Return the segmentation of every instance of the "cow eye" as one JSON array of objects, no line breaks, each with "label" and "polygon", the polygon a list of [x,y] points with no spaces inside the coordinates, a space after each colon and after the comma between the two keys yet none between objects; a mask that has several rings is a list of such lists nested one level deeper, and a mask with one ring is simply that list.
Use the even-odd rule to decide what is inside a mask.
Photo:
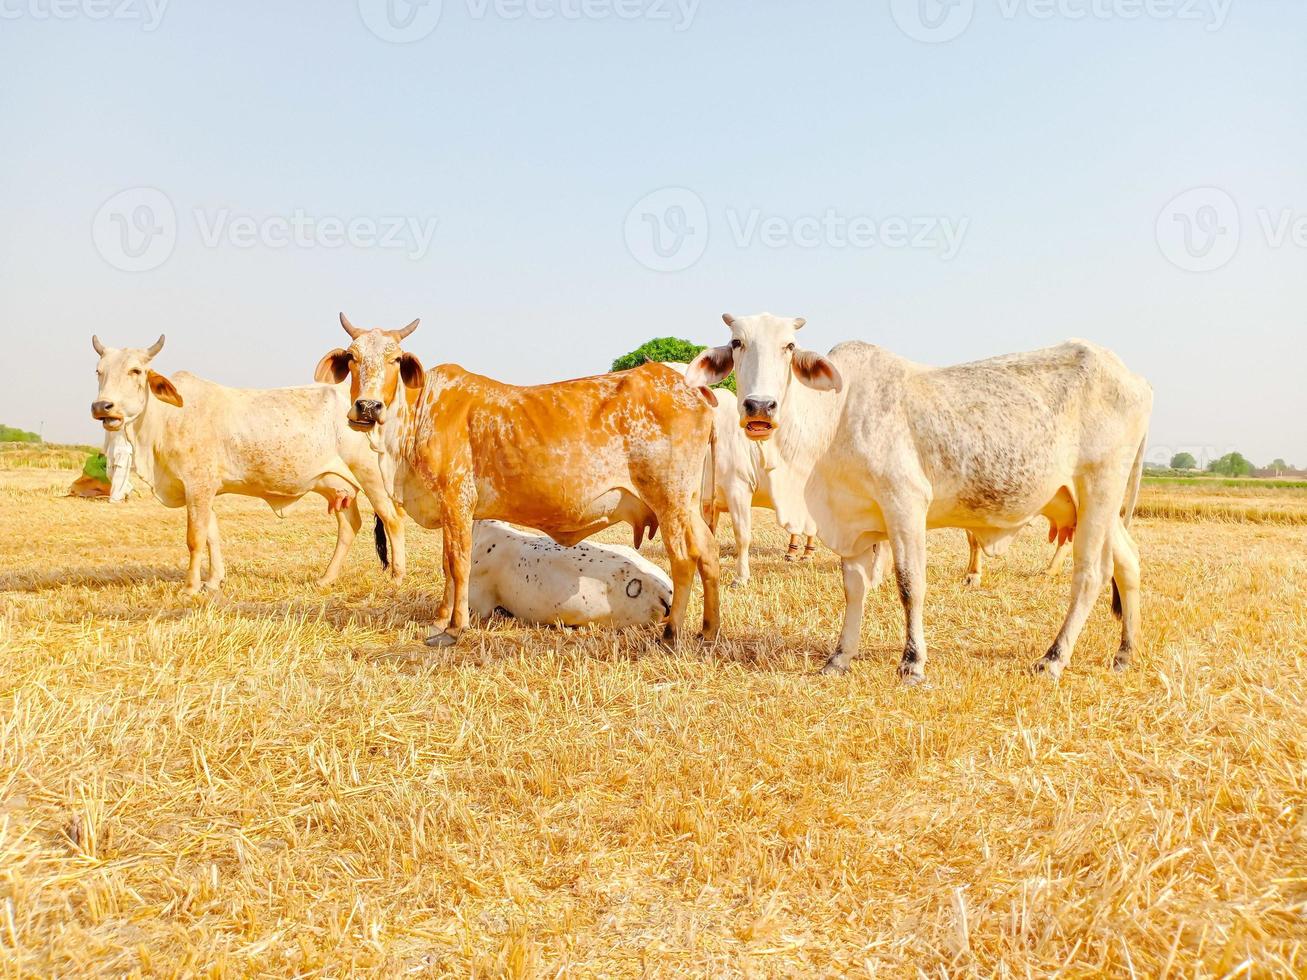
[{"label": "cow eye", "polygon": [[791,342],[786,345],[784,349],[787,353],[793,353],[796,347],[795,343]]},{"label": "cow eye", "polygon": [[143,373],[141,369],[137,368],[134,368],[129,371],[130,376],[139,376]]},{"label": "cow eye", "polygon": [[743,342],[736,338],[733,338],[730,345],[732,349],[739,350],[743,348]]}]

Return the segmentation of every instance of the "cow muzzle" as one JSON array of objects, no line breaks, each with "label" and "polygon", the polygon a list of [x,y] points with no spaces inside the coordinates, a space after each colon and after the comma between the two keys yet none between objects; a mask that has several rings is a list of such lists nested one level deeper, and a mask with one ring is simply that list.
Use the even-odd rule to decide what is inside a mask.
[{"label": "cow muzzle", "polygon": [[381,401],[366,399],[358,399],[354,403],[347,417],[353,428],[366,431],[384,422],[384,405]]},{"label": "cow muzzle", "polygon": [[91,412],[92,418],[102,423],[103,428],[107,431],[116,431],[122,428],[124,422],[124,418],[121,412],[117,410],[113,403],[108,401],[97,401],[91,404]]},{"label": "cow muzzle", "polygon": [[776,414],[779,405],[776,399],[765,396],[748,396],[741,402],[742,412],[741,426],[747,437],[755,441],[764,441],[770,437],[777,427]]}]

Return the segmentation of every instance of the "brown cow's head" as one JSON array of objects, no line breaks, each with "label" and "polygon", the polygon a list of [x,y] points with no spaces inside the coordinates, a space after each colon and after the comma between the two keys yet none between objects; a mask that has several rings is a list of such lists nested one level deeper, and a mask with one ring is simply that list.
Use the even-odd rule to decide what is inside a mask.
[{"label": "brown cow's head", "polygon": [[98,394],[91,406],[92,417],[101,422],[106,431],[118,431],[141,415],[145,410],[150,394],[163,401],[181,408],[182,398],[168,378],[149,369],[150,362],[164,346],[165,337],[161,335],[155,343],[146,349],[105,347],[94,334],[92,340],[94,350],[100,356],[97,368]]},{"label": "brown cow's head", "polygon": [[349,376],[351,384],[351,405],[347,417],[352,428],[367,432],[385,423],[387,410],[393,404],[400,382],[410,388],[421,388],[423,384],[423,368],[417,357],[401,350],[400,342],[412,333],[420,322],[416,319],[400,330],[362,329],[354,327],[343,312],[339,322],[353,341],[347,349],[336,348],[325,355],[316,367],[315,377],[318,382],[337,384]]},{"label": "brown cow's head", "polygon": [[812,389],[840,391],[843,384],[839,371],[830,360],[813,352],[796,348],[795,335],[805,322],[804,318],[785,318],[762,314],[738,318],[724,313],[723,318],[733,337],[728,345],[704,350],[690,363],[685,382],[693,387],[718,383],[735,370],[742,426],[750,440],[761,441],[768,439],[783,421],[786,398],[793,378]]}]

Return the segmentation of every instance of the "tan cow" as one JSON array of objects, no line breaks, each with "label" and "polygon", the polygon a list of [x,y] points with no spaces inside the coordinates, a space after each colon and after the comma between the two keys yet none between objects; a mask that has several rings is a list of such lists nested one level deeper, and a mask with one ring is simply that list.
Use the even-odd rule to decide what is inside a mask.
[{"label": "tan cow", "polygon": [[699,510],[704,456],[712,436],[711,393],[689,389],[678,374],[656,363],[622,372],[534,387],[510,386],[447,364],[425,371],[415,356],[400,349],[403,332],[357,329],[341,313],[341,323],[352,341],[349,347],[328,352],[316,367],[318,380],[351,381],[350,426],[367,434],[382,458],[395,498],[408,510],[427,509],[421,523],[443,525],[445,592],[437,617],[443,630],[426,641],[435,647],[455,644],[467,625],[473,520],[497,519],[535,528],[568,546],[620,521],[643,528],[658,522],[670,562],[674,592],[664,636],[674,641],[682,627],[696,568],[704,586],[703,637],[714,638],[719,627],[718,546]]},{"label": "tan cow", "polygon": [[216,495],[230,493],[261,498],[277,513],[312,491],[323,496],[337,521],[337,544],[320,584],[335,580],[361,521],[357,501],[359,491],[366,494],[392,538],[395,554],[390,573],[398,581],[404,570],[403,532],[399,514],[386,491],[376,457],[365,435],[351,431],[342,418],[349,403],[344,389],[320,385],[266,390],[232,389],[181,371],[168,378],[149,367],[165,343],[163,335],[147,349],[106,347],[94,336],[99,390],[90,412],[108,432],[122,431],[134,449],[134,471],[168,507],[187,507],[188,593],[200,591],[202,552],[207,542],[210,571],[202,586],[217,592],[225,573],[213,500]]}]

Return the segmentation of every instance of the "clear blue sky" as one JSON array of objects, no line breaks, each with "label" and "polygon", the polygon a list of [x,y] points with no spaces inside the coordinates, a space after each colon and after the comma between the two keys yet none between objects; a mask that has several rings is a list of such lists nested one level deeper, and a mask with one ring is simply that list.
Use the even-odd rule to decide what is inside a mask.
[{"label": "clear blue sky", "polygon": [[[95,392],[91,332],[113,345],[147,345],[162,331],[170,339],[156,366],[252,387],[308,383],[317,357],[341,341],[337,310],[368,326],[424,321],[409,345],[429,365],[449,360],[516,383],[552,380],[604,370],[612,358],[655,334],[721,342],[720,312],[804,315],[809,347],[864,338],[926,363],[952,363],[1083,336],[1111,347],[1155,385],[1154,451],[1239,448],[1260,463],[1278,455],[1307,466],[1307,57],[1307,5],[1294,0],[952,0],[843,0],[820,3],[630,0],[444,0],[437,25],[418,41],[386,42],[385,2],[226,3],[146,0],[0,0],[0,306],[8,371],[0,395],[0,422],[43,430],[50,440],[99,441],[87,408]],[[410,247],[330,246],[332,222],[386,221],[437,222],[428,248],[409,230]],[[158,189],[175,215],[175,243],[144,254],[145,271],[123,271],[131,234],[158,227],[157,197],[114,196],[141,187]],[[938,246],[945,227],[964,230],[955,254],[900,242],[892,217]],[[426,29],[431,10],[394,2],[395,31]],[[283,244],[296,213],[320,234]],[[934,23],[958,36],[939,44],[913,38]],[[861,224],[865,240],[847,245],[848,223]]]}]

